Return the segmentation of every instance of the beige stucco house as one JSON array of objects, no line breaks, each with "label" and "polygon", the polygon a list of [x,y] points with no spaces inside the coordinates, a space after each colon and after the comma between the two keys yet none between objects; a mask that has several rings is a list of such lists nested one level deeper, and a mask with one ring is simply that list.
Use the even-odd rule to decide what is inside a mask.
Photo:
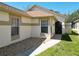
[{"label": "beige stucco house", "polygon": [[6,46],[11,44],[17,42],[21,41],[27,38],[34,37],[40,38],[44,38],[46,39],[45,41],[46,43],[49,39],[50,40],[51,37],[56,34],[61,34],[65,33],[65,25],[64,23],[65,19],[65,15],[61,14],[55,12],[42,7],[38,6],[35,5],[30,8],[26,11],[23,11],[8,5],[1,3],[0,4],[0,47]]}]

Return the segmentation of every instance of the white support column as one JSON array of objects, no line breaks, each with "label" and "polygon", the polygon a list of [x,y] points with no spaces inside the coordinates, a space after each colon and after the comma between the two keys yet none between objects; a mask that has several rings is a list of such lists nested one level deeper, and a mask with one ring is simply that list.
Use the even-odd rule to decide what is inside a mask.
[{"label": "white support column", "polygon": [[50,39],[52,36],[52,18],[50,16]]},{"label": "white support column", "polygon": [[52,37],[55,33],[55,21],[53,17],[52,22]]},{"label": "white support column", "polygon": [[54,17],[50,17],[50,26],[49,30],[50,32],[49,31],[50,37],[51,38],[55,33],[55,22],[53,18]]},{"label": "white support column", "polygon": [[66,23],[62,22],[62,34],[66,33],[65,32],[65,24]]},{"label": "white support column", "polygon": [[48,30],[49,40],[52,36],[52,18],[50,16],[49,21]]}]

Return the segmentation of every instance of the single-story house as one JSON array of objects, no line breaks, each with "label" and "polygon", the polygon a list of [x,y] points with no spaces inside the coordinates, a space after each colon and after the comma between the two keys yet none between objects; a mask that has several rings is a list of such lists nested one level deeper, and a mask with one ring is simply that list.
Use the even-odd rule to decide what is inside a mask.
[{"label": "single-story house", "polygon": [[45,38],[46,40],[45,39],[46,43],[53,35],[57,34],[61,34],[65,33],[65,24],[64,22],[66,17],[65,16],[65,15],[58,13],[57,13],[54,11],[52,11],[48,9],[35,5],[32,6],[27,10],[26,11],[20,10],[14,7],[7,5],[3,3],[0,3],[0,47],[3,47],[11,44],[17,42],[21,41],[27,38],[34,37],[41,38]]}]

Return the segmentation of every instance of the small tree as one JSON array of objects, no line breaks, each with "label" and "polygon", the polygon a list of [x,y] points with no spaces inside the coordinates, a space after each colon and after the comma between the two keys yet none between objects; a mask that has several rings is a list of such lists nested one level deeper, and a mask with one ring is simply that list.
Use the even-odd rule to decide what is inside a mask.
[{"label": "small tree", "polygon": [[69,14],[67,20],[66,18],[66,22],[71,22],[71,23],[77,20],[78,18],[79,20],[79,9],[73,12],[74,13]]}]

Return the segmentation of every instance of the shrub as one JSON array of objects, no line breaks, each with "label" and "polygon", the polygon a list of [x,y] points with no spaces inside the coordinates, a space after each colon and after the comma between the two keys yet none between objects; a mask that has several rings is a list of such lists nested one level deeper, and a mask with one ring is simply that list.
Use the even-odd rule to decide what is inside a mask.
[{"label": "shrub", "polygon": [[63,34],[61,40],[70,41],[72,41],[68,33],[64,33],[66,34]]},{"label": "shrub", "polygon": [[77,31],[73,30],[69,30],[68,33],[65,34],[75,35],[78,35]]}]

